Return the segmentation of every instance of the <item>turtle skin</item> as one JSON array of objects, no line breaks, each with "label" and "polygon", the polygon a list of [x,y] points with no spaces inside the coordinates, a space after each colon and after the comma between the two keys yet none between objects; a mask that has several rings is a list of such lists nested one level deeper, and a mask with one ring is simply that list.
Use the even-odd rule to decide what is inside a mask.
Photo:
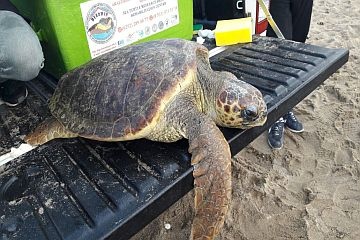
[{"label": "turtle skin", "polygon": [[213,239],[222,229],[231,198],[231,155],[228,143],[217,126],[237,128],[249,128],[262,125],[266,122],[267,110],[266,105],[259,90],[237,78],[229,72],[218,72],[211,69],[207,49],[197,43],[180,39],[168,39],[148,42],[122,48],[103,55],[78,68],[67,73],[61,78],[48,106],[53,116],[42,123],[24,139],[31,145],[39,145],[56,138],[81,137],[103,141],[123,141],[144,138],[155,141],[172,142],[184,138],[188,139],[194,178],[195,200],[195,215],[190,235],[190,239]]}]

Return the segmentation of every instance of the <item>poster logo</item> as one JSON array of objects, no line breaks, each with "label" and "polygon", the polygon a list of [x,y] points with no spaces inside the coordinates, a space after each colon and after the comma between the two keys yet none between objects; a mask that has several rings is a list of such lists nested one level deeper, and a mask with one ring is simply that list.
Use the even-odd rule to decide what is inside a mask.
[{"label": "poster logo", "polygon": [[179,24],[179,9],[178,2],[181,0],[87,0],[80,3],[81,12],[83,23],[91,58],[94,58],[103,54],[128,45],[157,33],[164,31]]},{"label": "poster logo", "polygon": [[114,36],[116,27],[116,17],[114,12],[112,8],[108,5],[104,3],[98,3],[91,7],[87,13],[85,25],[87,34],[91,40],[97,43],[106,43]]}]

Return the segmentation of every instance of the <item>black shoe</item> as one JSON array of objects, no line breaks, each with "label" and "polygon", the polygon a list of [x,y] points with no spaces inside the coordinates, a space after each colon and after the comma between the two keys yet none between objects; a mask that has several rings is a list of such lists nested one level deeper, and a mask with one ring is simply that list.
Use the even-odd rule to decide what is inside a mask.
[{"label": "black shoe", "polygon": [[288,129],[293,132],[299,133],[304,131],[304,129],[302,123],[299,122],[292,111],[290,111],[282,118],[284,118],[286,122],[285,124]]},{"label": "black shoe", "polygon": [[17,106],[25,100],[28,94],[28,91],[24,83],[20,81],[10,80],[0,84],[0,97],[3,102],[7,105],[11,107]]},{"label": "black shoe", "polygon": [[269,130],[268,135],[268,143],[272,149],[281,149],[283,145],[284,139],[284,130],[285,120],[282,118],[281,118],[276,122],[275,122]]}]

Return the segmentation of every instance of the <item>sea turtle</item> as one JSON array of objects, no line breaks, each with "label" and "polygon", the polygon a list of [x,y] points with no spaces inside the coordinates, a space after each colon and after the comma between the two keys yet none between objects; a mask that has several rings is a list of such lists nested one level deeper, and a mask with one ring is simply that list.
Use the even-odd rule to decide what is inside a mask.
[{"label": "sea turtle", "polygon": [[238,79],[231,73],[211,70],[207,48],[194,42],[180,39],[166,39],[153,41],[125,47],[100,56],[62,76],[48,106],[53,116],[41,124],[30,134],[25,139],[29,144],[38,145],[55,138],[81,137],[103,141],[122,141],[143,138],[155,141],[172,142],[184,138],[188,139],[194,178],[195,196],[195,217],[193,221],[191,239],[212,239],[220,232],[231,197],[231,156],[228,144],[222,133],[216,125],[235,128],[248,128],[265,124],[267,113],[267,107],[258,89]]}]

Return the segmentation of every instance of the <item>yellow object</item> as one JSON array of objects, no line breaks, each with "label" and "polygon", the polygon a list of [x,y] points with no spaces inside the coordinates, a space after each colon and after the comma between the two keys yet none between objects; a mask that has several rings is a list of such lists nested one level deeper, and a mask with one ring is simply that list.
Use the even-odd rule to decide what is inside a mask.
[{"label": "yellow object", "polygon": [[219,46],[223,46],[235,44],[239,43],[243,43],[252,42],[252,22],[251,17],[246,17],[248,18],[233,19],[229,20],[221,20],[217,21],[217,23],[214,33],[215,31],[215,35],[216,45]]}]

